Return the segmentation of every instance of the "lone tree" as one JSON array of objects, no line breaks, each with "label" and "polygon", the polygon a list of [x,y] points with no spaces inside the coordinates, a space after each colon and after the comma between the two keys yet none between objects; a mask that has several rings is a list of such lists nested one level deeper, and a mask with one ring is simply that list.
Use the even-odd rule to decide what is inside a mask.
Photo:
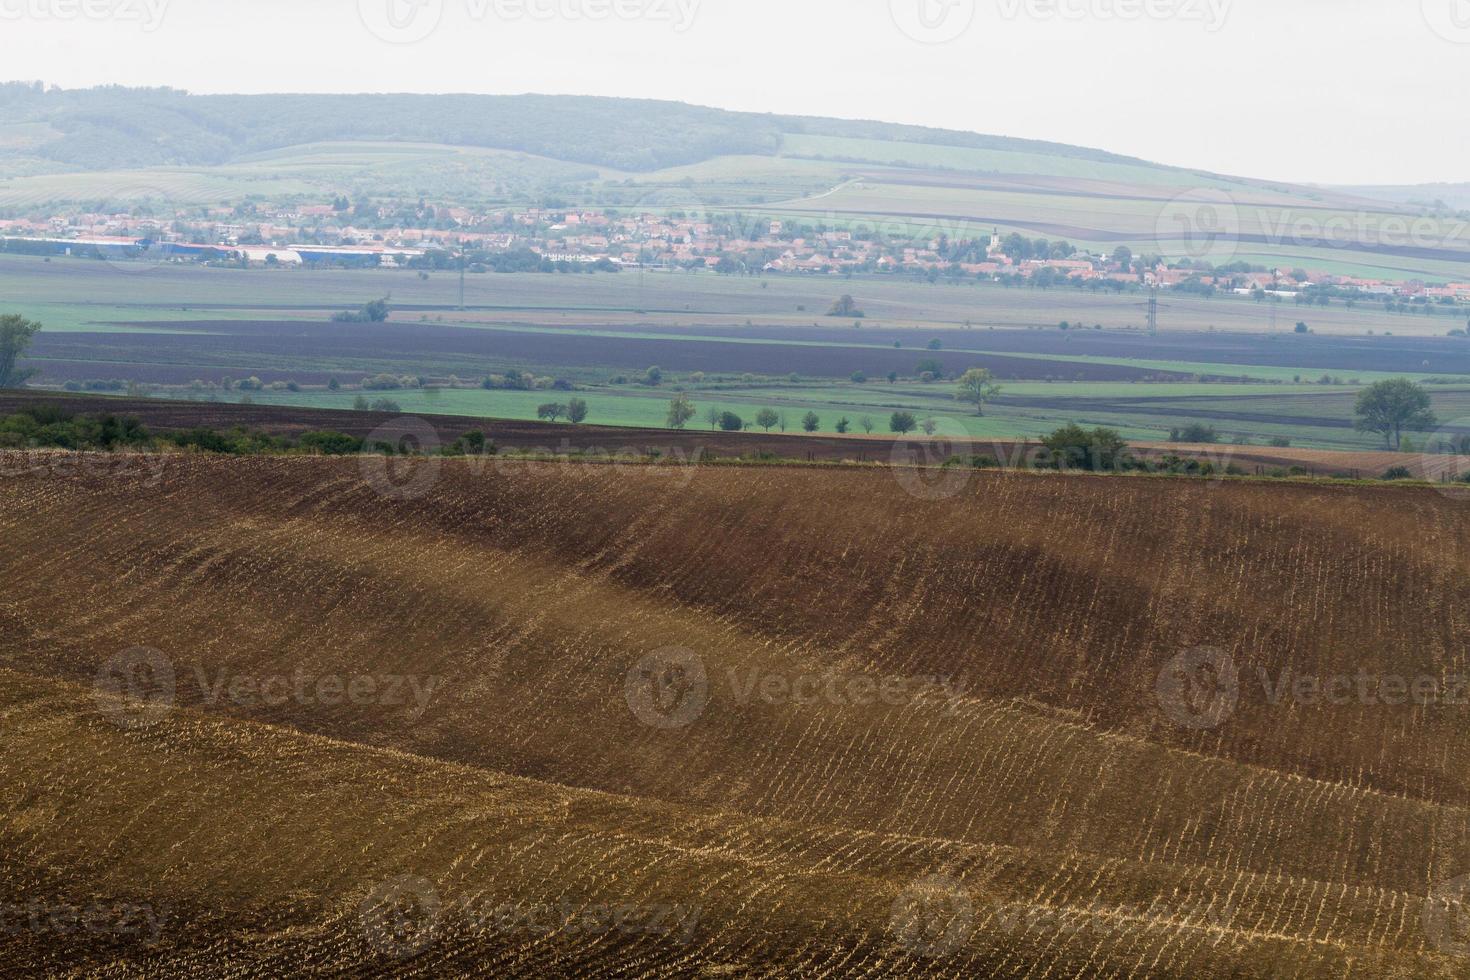
[{"label": "lone tree", "polygon": [[582,399],[571,399],[567,405],[568,420],[574,424],[581,424],[587,418],[589,411],[588,405],[586,401]]},{"label": "lone tree", "polygon": [[537,410],[538,418],[545,421],[555,422],[564,416],[568,414],[568,405],[560,403],[546,403],[539,406]]},{"label": "lone tree", "polygon": [[767,432],[780,422],[780,414],[772,408],[762,408],[758,412],[755,418],[755,423]]},{"label": "lone tree", "polygon": [[803,430],[809,433],[816,432],[820,425],[820,418],[816,413],[808,411],[803,417],[802,422]]},{"label": "lone tree", "polygon": [[1100,472],[1122,469],[1126,464],[1129,447],[1116,430],[1100,427],[1088,431],[1073,422],[1056,430],[1042,440],[1049,464],[1057,469],[1083,469]]},{"label": "lone tree", "polygon": [[35,371],[20,371],[16,366],[19,359],[28,348],[34,335],[42,328],[41,324],[16,314],[11,314],[0,317],[0,388],[20,387]]},{"label": "lone tree", "polygon": [[911,432],[917,427],[917,420],[912,413],[899,411],[892,414],[890,420],[890,430],[895,433],[904,434]]},{"label": "lone tree", "polygon": [[1002,390],[1002,386],[996,383],[991,372],[983,368],[972,368],[965,372],[959,379],[955,397],[962,402],[975,405],[977,409],[977,414],[983,416],[985,404],[995,398]]},{"label": "lone tree", "polygon": [[716,405],[710,405],[706,410],[704,416],[704,420],[709,426],[712,431],[718,429],[720,425],[722,412]]},{"label": "lone tree", "polygon": [[696,416],[696,408],[686,394],[680,393],[670,401],[666,418],[667,427],[673,429],[683,429],[689,420]]},{"label": "lone tree", "polygon": [[1427,390],[1406,378],[1397,378],[1378,382],[1359,392],[1354,411],[1358,417],[1356,428],[1360,431],[1382,434],[1387,448],[1397,449],[1401,444],[1404,431],[1426,431],[1437,426],[1437,419],[1430,409],[1431,399]]},{"label": "lone tree", "polygon": [[860,319],[864,317],[865,313],[857,307],[855,300],[851,295],[845,294],[834,302],[828,312],[828,316]]}]

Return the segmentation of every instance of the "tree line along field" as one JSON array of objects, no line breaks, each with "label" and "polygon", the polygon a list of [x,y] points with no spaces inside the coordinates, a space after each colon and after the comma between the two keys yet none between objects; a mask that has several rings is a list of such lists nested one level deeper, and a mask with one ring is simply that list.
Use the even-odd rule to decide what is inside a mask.
[{"label": "tree line along field", "polygon": [[[7,750],[0,758],[0,886],[5,902],[105,898],[167,911],[155,943],[107,934],[51,944],[27,930],[0,932],[6,961],[30,970],[185,976],[208,963],[238,973],[441,973],[847,975],[1461,976],[1455,882],[1470,871],[1462,706],[1269,699],[1257,675],[1454,677],[1465,673],[1468,522],[1463,502],[1425,488],[963,474],[962,483],[917,483],[897,471],[631,467],[437,460],[421,493],[395,497],[360,459],[177,456],[124,468],[127,457],[3,457],[0,573]],[[1236,702],[1210,726],[1160,694],[1160,680],[1183,653],[1228,654],[1241,676]],[[293,675],[433,680],[424,702],[251,697],[236,681]],[[489,908],[596,911],[612,907],[698,910],[687,932],[497,925]],[[95,688],[122,650],[153,649],[173,675],[172,697],[151,707]],[[378,904],[406,892],[425,932],[382,931]]]},{"label": "tree line along field", "polygon": [[[908,412],[920,421],[933,419],[945,436],[964,436],[982,443],[991,439],[1037,441],[1066,422],[1107,426],[1136,442],[1163,442],[1172,430],[1197,423],[1215,428],[1223,449],[1258,452],[1274,438],[1288,439],[1292,447],[1372,454],[1384,447],[1381,436],[1355,431],[1352,411],[1357,389],[1286,386],[1276,390],[1219,395],[1219,385],[1182,385],[1187,394],[1165,397],[1127,392],[1098,396],[1110,386],[1087,383],[1023,383],[1006,386],[1006,393],[981,416],[955,400],[953,383],[887,385],[884,381],[862,385],[814,382],[773,382],[762,385],[722,384],[688,392],[697,412],[686,427],[697,434],[711,429],[708,410],[732,411],[761,432],[754,418],[766,408],[782,417],[771,429],[800,435],[802,419],[809,412],[817,415],[817,434],[834,434],[845,419],[849,433],[864,434],[864,422],[871,422],[877,435],[887,434],[892,412]],[[589,424],[644,428],[646,440],[664,438],[670,403],[676,384],[659,388],[632,386],[572,392],[482,390],[478,387],[410,389],[386,392],[326,391],[224,393],[162,392],[163,397],[197,406],[206,415],[214,404],[325,410],[323,425],[333,427],[334,416],[346,415],[360,399],[384,396],[403,412],[427,417],[448,416],[484,421],[533,420],[548,399],[580,398],[589,405]],[[1470,425],[1466,388],[1435,388],[1432,392],[1436,409],[1454,433]],[[1410,433],[1411,443],[1431,446],[1438,438],[1432,433]]]},{"label": "tree line along field", "polygon": [[[885,419],[875,417],[872,434],[856,422],[848,434],[798,431],[802,415],[812,403],[768,399],[765,403],[780,406],[787,426],[727,431],[707,423],[678,430],[654,427],[666,423],[667,403],[645,398],[643,416],[580,424],[516,419],[512,410],[492,418],[451,412],[465,402],[444,391],[436,400],[429,391],[403,397],[400,411],[315,406],[318,396],[269,394],[256,404],[14,391],[0,394],[0,418],[22,413],[94,419],[104,415],[134,420],[153,436],[180,435],[199,430],[256,433],[298,444],[306,433],[329,433],[394,445],[404,437],[432,433],[432,443],[418,446],[424,454],[455,445],[470,431],[483,434],[491,453],[627,464],[755,463],[781,465],[806,463],[922,467],[965,464],[1016,469],[1038,469],[1041,442],[1025,424],[1013,426],[1009,418],[986,423],[987,433],[972,431],[954,418],[943,418],[933,438],[920,432],[898,437],[886,431]],[[1459,478],[1467,469],[1465,457],[1402,451],[1151,442],[1144,440],[1133,443],[1133,456],[1153,463],[1155,471],[1169,473],[1166,457],[1181,457],[1212,466],[1211,475],[1326,478],[1371,480],[1398,466],[1426,483]],[[754,414],[740,401],[721,401],[715,407]],[[524,394],[463,391],[457,394]]]}]

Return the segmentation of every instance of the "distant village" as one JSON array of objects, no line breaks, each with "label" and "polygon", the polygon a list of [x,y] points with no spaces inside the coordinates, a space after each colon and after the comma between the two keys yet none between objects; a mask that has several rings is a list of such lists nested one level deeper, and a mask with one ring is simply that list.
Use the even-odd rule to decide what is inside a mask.
[{"label": "distant village", "polygon": [[1218,267],[1187,259],[1170,263],[1121,247],[1103,255],[1067,243],[992,231],[969,234],[922,233],[884,234],[880,229],[852,230],[727,214],[628,213],[617,210],[526,208],[475,213],[467,208],[426,204],[383,206],[340,198],[329,204],[183,208],[173,214],[91,213],[0,219],[0,250],[54,256],[225,263],[267,267],[397,267],[433,271],[466,267],[466,272],[615,272],[627,269],[710,269],[726,275],[800,275],[905,274],[938,279],[975,279],[1046,287],[1066,285],[1099,290],[1161,289],[1210,295],[1219,292],[1307,303],[1374,300],[1426,312],[1470,302],[1470,283],[1384,280],[1332,274],[1321,270],[1272,268],[1240,262]]}]

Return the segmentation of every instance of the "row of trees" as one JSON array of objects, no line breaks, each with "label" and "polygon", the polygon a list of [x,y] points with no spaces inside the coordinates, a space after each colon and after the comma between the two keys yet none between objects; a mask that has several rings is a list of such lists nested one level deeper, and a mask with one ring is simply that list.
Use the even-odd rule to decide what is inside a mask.
[{"label": "row of trees", "polygon": [[[996,398],[1003,389],[988,369],[972,368],[958,378],[955,396],[957,400],[975,406],[978,414],[983,416],[985,405]],[[699,412],[688,394],[678,393],[668,404],[665,420],[666,428],[683,429]],[[746,421],[731,413],[712,406],[705,411],[704,420],[712,430],[738,431],[747,427]],[[894,412],[890,419],[890,431],[902,434],[922,427],[931,434],[938,425],[931,418],[920,423],[911,412]],[[754,425],[767,432],[779,426],[784,433],[788,427],[786,414],[770,407],[759,409],[754,418]],[[816,413],[808,410],[800,419],[801,430],[814,434],[821,429],[821,417]],[[834,426],[836,433],[845,434],[853,429],[853,420],[842,416]],[[857,423],[866,433],[871,433],[877,426],[869,416],[862,416]]]},{"label": "row of trees", "polygon": [[574,398],[565,403],[553,402],[540,405],[537,410],[537,417],[544,421],[556,422],[563,418],[574,424],[581,424],[588,418],[589,408],[586,400]]},{"label": "row of trees", "polygon": [[[1439,422],[1431,409],[1431,396],[1424,387],[1408,379],[1400,378],[1377,382],[1359,393],[1354,408],[1357,430],[1382,435],[1387,449],[1402,447],[1404,432],[1432,430]],[[957,400],[975,406],[978,414],[983,416],[985,406],[1003,391],[988,369],[972,368],[959,377],[955,394]],[[682,429],[697,415],[697,409],[688,396],[680,393],[669,404],[665,423],[669,428]],[[918,420],[911,412],[897,411],[890,416],[889,425],[890,432],[905,434],[921,428],[932,435],[936,427],[934,419]],[[1196,424],[1171,431],[1171,442],[1215,442],[1219,434],[1211,426]],[[712,407],[706,411],[705,420],[711,428],[738,431],[748,426],[733,413]],[[786,431],[786,414],[769,407],[758,410],[753,424],[767,432],[778,426]],[[801,429],[810,433],[820,430],[821,418],[809,410],[800,418]],[[837,433],[846,433],[851,430],[852,422],[844,416],[835,426]],[[871,417],[863,416],[858,424],[870,434],[875,427]]]},{"label": "row of trees", "polygon": [[[756,427],[768,433],[778,426],[784,433],[788,427],[788,415],[770,407],[761,408],[750,421],[730,411],[711,406],[705,410],[703,420],[711,430],[741,431]],[[937,431],[938,423],[934,418],[919,419],[913,412],[897,411],[890,416],[888,430],[897,434],[905,434],[921,429],[931,436]],[[680,394],[670,401],[665,423],[668,428],[683,429],[698,413],[687,395]],[[854,423],[848,416],[841,417],[833,427],[838,434],[847,434],[858,428],[870,435],[878,426],[871,416],[863,415]],[[799,418],[800,429],[808,433],[817,433],[821,428],[821,418],[815,411],[808,411]]]}]

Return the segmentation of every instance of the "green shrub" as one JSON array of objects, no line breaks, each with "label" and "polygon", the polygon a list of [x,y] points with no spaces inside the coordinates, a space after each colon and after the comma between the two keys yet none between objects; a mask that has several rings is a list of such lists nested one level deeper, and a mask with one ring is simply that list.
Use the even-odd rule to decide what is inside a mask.
[{"label": "green shrub", "polygon": [[325,455],[351,455],[361,451],[364,440],[343,433],[332,431],[312,431],[301,434],[298,445],[303,451]]}]

